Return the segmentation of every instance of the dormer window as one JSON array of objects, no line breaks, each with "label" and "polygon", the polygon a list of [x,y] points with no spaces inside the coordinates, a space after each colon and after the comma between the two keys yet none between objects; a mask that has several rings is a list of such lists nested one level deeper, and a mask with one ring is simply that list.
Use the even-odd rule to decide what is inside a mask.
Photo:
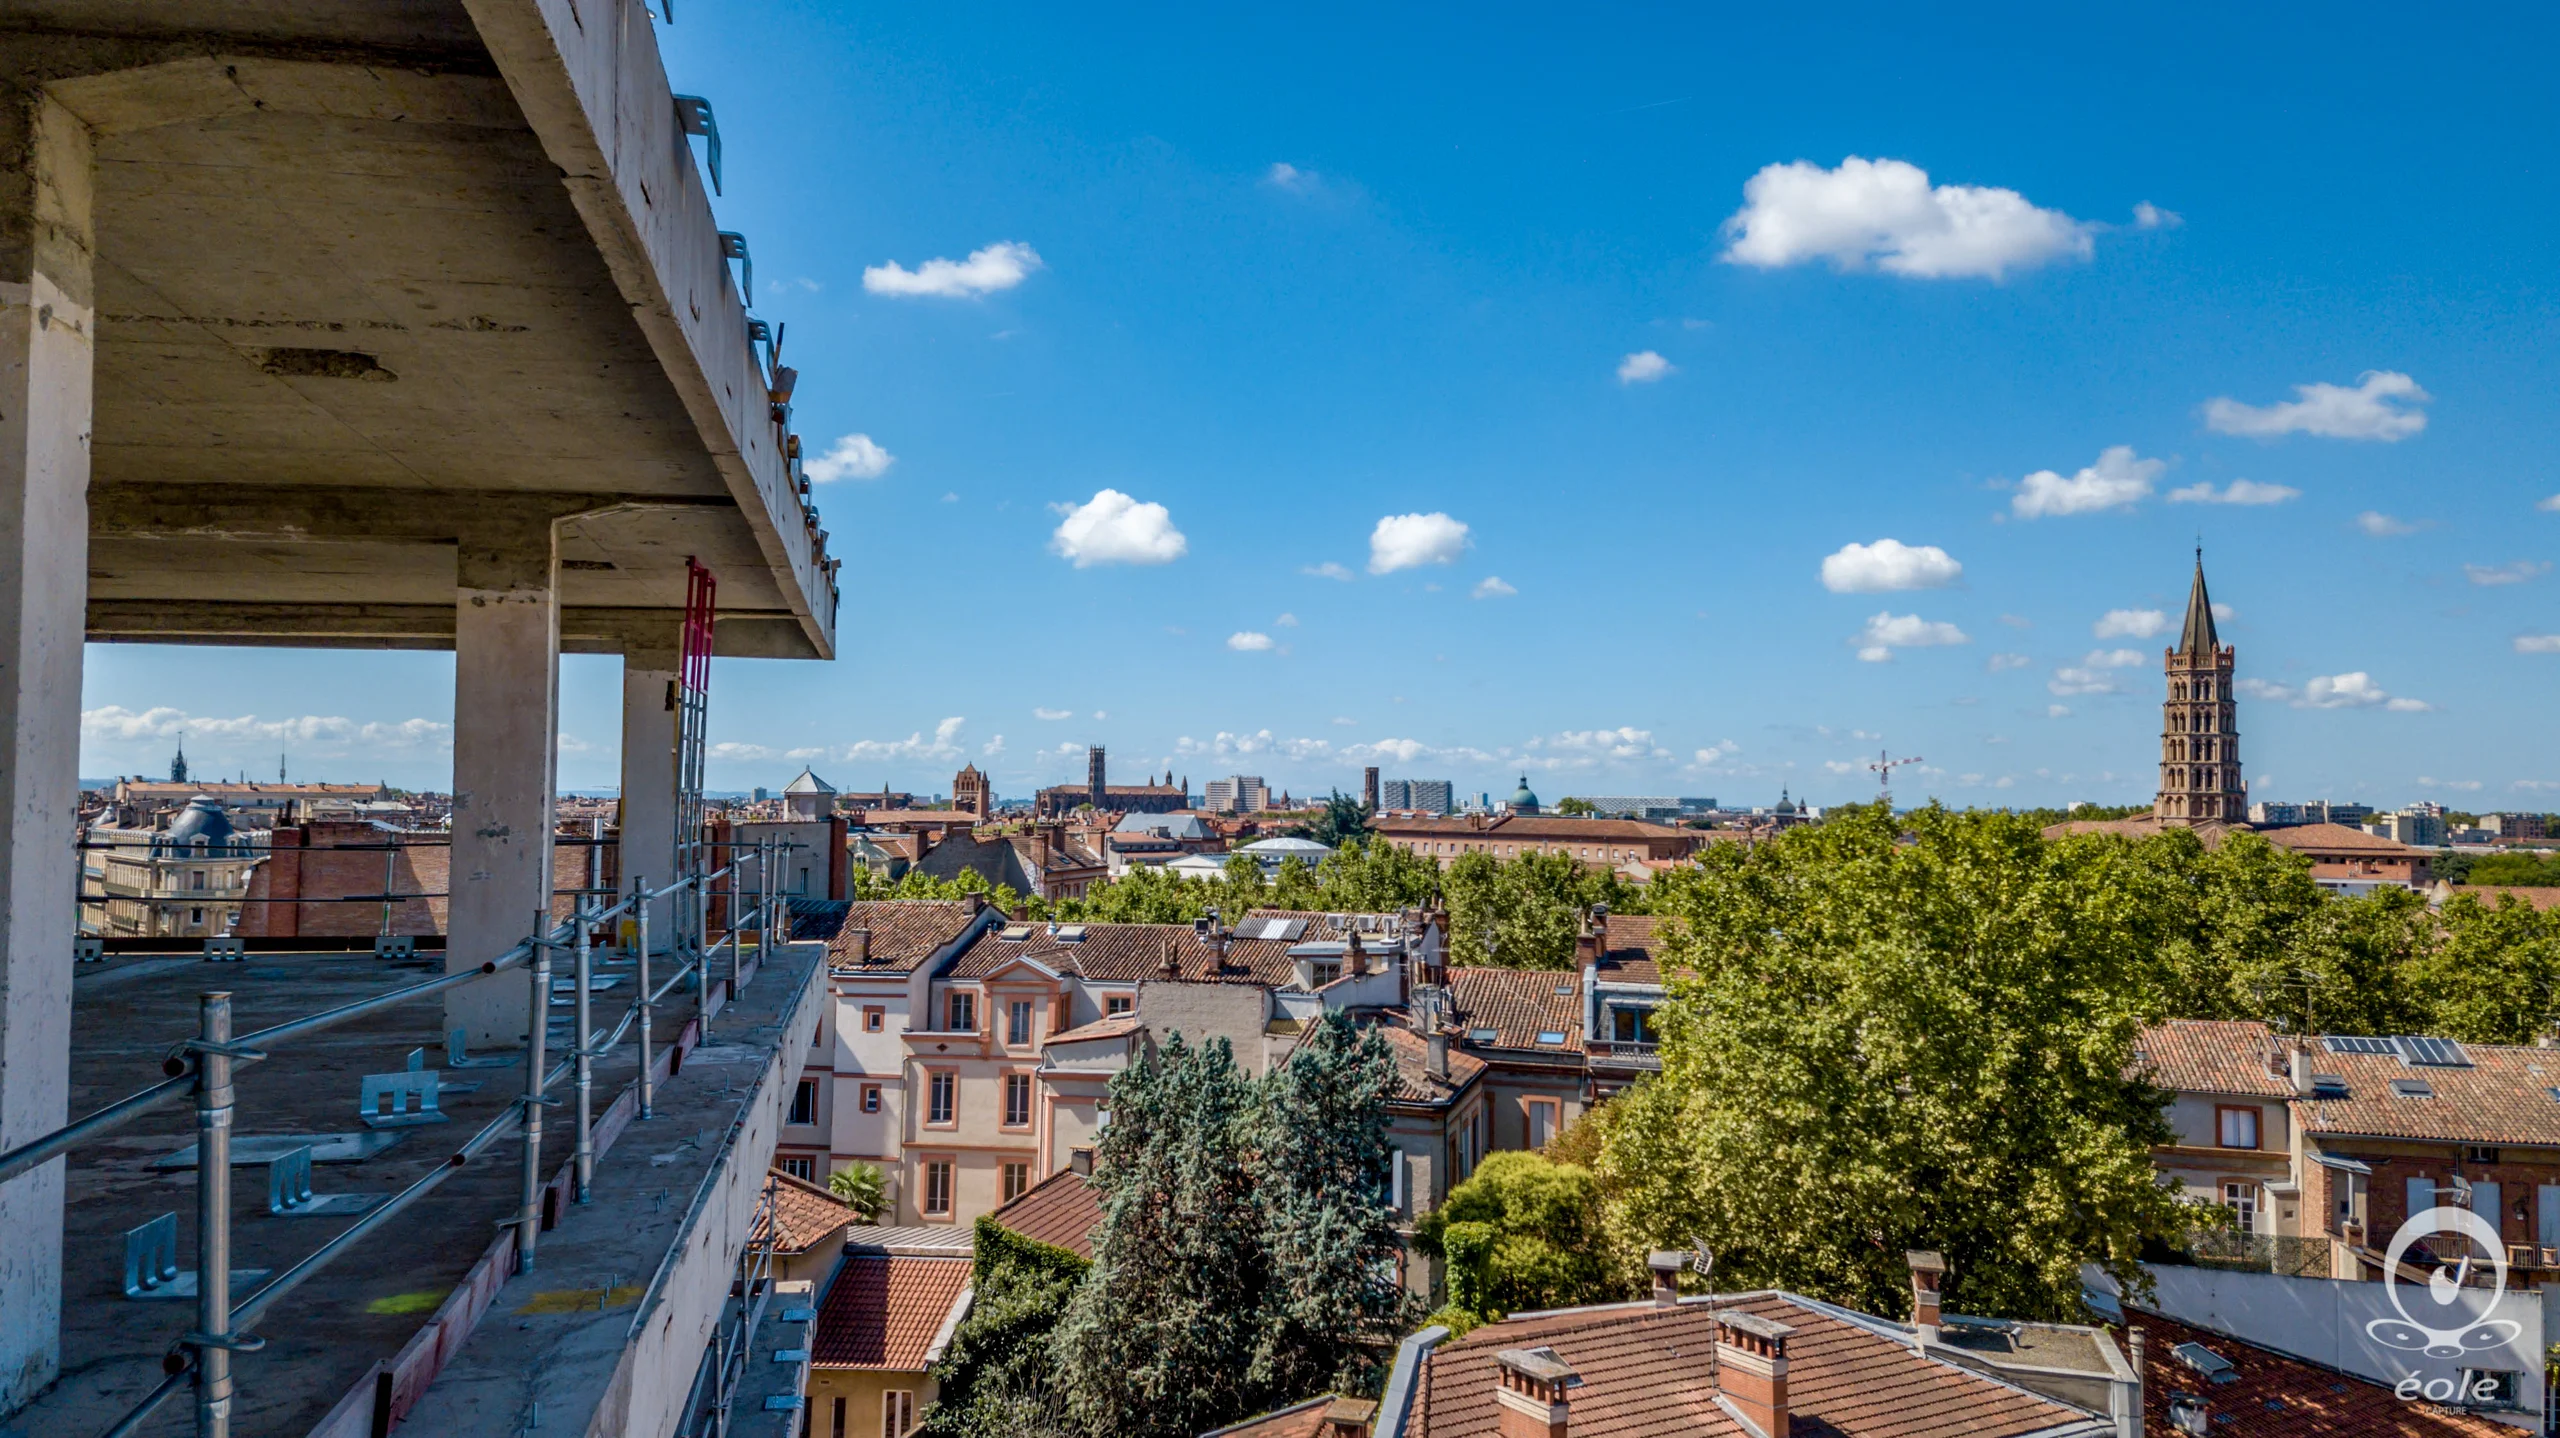
[{"label": "dormer window", "polygon": [[975,1017],[975,997],[973,993],[955,991],[948,995],[947,1015],[948,1019],[947,1032],[974,1032],[976,1028]]}]

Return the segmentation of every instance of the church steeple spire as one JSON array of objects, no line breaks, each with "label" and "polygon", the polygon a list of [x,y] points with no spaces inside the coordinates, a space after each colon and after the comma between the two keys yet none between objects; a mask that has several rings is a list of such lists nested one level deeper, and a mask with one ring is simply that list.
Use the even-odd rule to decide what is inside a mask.
[{"label": "church steeple spire", "polygon": [[2195,569],[2178,652],[2187,655],[2208,654],[2220,648],[2205,577],[2201,564],[2201,546],[2197,545]]}]

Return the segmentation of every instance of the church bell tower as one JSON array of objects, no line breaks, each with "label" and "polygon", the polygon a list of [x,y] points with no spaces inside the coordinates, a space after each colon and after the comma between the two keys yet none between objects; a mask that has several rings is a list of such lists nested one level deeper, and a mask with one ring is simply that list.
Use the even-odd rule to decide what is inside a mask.
[{"label": "church bell tower", "polygon": [[2154,813],[2159,823],[2190,826],[2206,823],[2238,824],[2245,820],[2247,803],[2239,750],[2234,682],[2235,649],[2219,644],[2199,548],[2190,596],[2178,644],[2164,653],[2166,684],[2159,784]]}]

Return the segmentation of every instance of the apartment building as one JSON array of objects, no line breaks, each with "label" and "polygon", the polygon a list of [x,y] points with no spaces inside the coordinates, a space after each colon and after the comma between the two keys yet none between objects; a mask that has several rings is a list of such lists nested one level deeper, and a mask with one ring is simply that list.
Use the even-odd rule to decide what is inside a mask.
[{"label": "apartment building", "polygon": [[1433,858],[1445,869],[1464,853],[1479,852],[1506,859],[1530,852],[1566,854],[1591,864],[1613,867],[1650,860],[1677,860],[1694,853],[1702,838],[1700,832],[1640,821],[1558,817],[1516,813],[1507,815],[1472,814],[1444,817],[1393,814],[1374,819],[1369,828],[1376,837],[1396,847]]},{"label": "apartment building", "polygon": [[1373,807],[1378,812],[1415,812],[1445,816],[1453,810],[1453,785],[1447,780],[1390,779],[1381,782]]},{"label": "apartment building", "polygon": [[1203,807],[1212,812],[1226,814],[1247,814],[1264,812],[1269,806],[1270,796],[1266,782],[1259,776],[1234,775],[1209,781],[1205,789]]},{"label": "apartment building", "polygon": [[2272,844],[2310,858],[2314,882],[2332,892],[2353,896],[2385,885],[2422,889],[2429,883],[2430,853],[2387,836],[2333,822],[2319,822],[2272,830],[2263,835]]},{"label": "apartment building", "polygon": [[2138,1052],[2143,1071],[2172,1094],[2170,1118],[2177,1137],[2155,1152],[2155,1163],[2195,1200],[2225,1205],[2244,1233],[2296,1242],[2295,1272],[2315,1270],[2340,1278],[2377,1278],[2395,1234],[2413,1215],[2438,1207],[2464,1208],[2496,1228],[2517,1289],[2560,1280],[2560,1049],[2465,1044],[2427,1036],[2279,1036],[2262,1023],[2179,1020],[2146,1032]]}]

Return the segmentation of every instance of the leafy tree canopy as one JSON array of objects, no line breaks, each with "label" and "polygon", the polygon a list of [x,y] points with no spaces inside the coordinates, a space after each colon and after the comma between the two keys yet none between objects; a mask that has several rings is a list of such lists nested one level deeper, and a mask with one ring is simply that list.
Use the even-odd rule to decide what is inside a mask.
[{"label": "leafy tree canopy", "polygon": [[1608,1230],[1600,1185],[1590,1169],[1526,1150],[1490,1154],[1466,1181],[1456,1186],[1442,1205],[1420,1222],[1416,1243],[1423,1252],[1448,1258],[1451,1305],[1488,1321],[1509,1313],[1615,1301],[1629,1296],[1636,1285],[1629,1252]]},{"label": "leafy tree canopy", "polygon": [[1066,1417],[1065,1400],[1054,1382],[1049,1340],[1090,1263],[1072,1252],[1025,1238],[984,1215],[975,1224],[971,1307],[933,1371],[939,1395],[925,1413],[919,1431],[926,1438],[1072,1438],[1077,1432]]}]

